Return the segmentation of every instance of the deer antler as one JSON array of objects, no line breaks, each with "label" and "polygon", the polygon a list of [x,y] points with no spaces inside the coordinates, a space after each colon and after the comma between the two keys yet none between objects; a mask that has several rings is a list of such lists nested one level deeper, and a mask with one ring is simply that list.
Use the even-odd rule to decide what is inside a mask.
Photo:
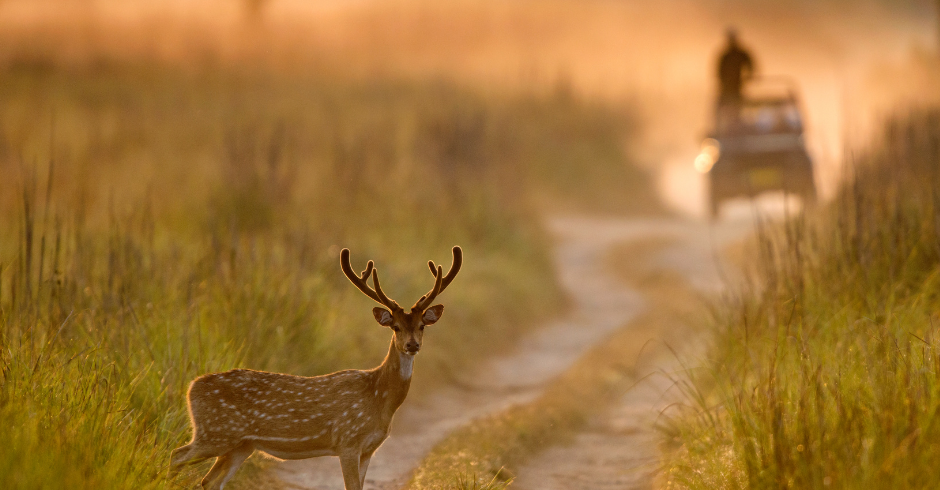
[{"label": "deer antler", "polygon": [[442,267],[435,265],[433,261],[429,261],[428,265],[432,273],[435,277],[435,284],[431,291],[430,291],[419,299],[412,308],[412,311],[424,310],[433,302],[437,295],[441,293],[452,281],[460,270],[462,263],[462,250],[458,245],[452,248],[453,257],[453,261],[449,271],[444,277]]},{"label": "deer antler", "polygon": [[[363,293],[375,301],[393,310],[401,308],[398,303],[386,296],[381,289],[377,270],[372,260],[368,261],[366,268],[361,275],[357,275],[352,268],[350,262],[350,251],[345,248],[341,251],[341,266],[344,273],[351,282]],[[369,287],[367,281],[371,274],[375,290]]]}]

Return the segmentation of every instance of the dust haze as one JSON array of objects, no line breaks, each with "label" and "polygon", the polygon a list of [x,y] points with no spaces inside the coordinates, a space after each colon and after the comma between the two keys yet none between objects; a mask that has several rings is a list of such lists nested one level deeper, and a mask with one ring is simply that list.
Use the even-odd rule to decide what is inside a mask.
[{"label": "dust haze", "polygon": [[913,2],[897,8],[870,2],[742,2],[714,0],[614,1],[456,1],[257,1],[249,2],[49,2],[6,2],[0,5],[0,24],[6,37],[0,58],[12,63],[24,58],[55,57],[57,62],[84,63],[101,57],[130,58],[145,56],[191,64],[259,62],[283,69],[329,70],[353,77],[382,75],[449,78],[486,91],[562,91],[640,110],[644,119],[643,143],[628,147],[636,159],[659,175],[659,190],[668,205],[690,215],[704,215],[704,184],[690,166],[709,124],[715,87],[714,66],[727,27],[738,28],[743,43],[756,57],[758,74],[790,76],[801,88],[807,123],[806,142],[817,165],[816,178],[824,199],[836,187],[846,149],[863,146],[876,122],[894,108],[939,97],[930,87],[938,77],[917,61],[938,45],[930,1]]}]

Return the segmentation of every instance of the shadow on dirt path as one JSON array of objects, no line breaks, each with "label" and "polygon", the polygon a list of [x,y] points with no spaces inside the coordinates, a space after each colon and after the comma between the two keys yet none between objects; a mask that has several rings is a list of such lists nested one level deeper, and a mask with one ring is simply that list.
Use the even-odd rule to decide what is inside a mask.
[{"label": "shadow on dirt path", "polygon": [[[635,318],[647,306],[641,294],[625,285],[611,270],[606,260],[612,247],[632,241],[659,237],[676,238],[678,246],[663,249],[659,267],[676,269],[699,288],[718,288],[720,281],[714,251],[749,232],[750,228],[745,221],[712,227],[704,223],[677,219],[599,219],[571,216],[549,219],[548,226],[556,238],[555,259],[559,279],[572,301],[573,307],[564,317],[524,338],[511,354],[486,361],[473,373],[421,400],[407,400],[396,417],[390,437],[373,458],[366,482],[366,489],[393,490],[402,486],[429,450],[449,433],[475,419],[536,398],[551,381],[571,366],[581,355]],[[290,488],[327,490],[344,489],[338,461],[330,457],[279,463],[272,468],[273,474]],[[630,457],[641,461],[655,454],[646,446],[637,445]],[[539,482],[538,475],[526,473],[520,482]],[[631,402],[628,411],[649,409]],[[526,488],[551,488],[539,483]],[[561,485],[552,488],[572,488],[559,479]],[[628,413],[623,416],[631,421],[635,418]],[[420,376],[420,360],[415,372]],[[532,470],[539,472],[537,461]]]}]

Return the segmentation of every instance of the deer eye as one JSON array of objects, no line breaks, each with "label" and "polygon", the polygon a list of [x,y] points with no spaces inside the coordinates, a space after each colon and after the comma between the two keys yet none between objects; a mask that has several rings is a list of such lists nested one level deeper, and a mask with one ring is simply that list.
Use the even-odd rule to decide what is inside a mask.
[{"label": "deer eye", "polygon": [[396,325],[392,325],[391,328],[393,331],[398,332],[400,331],[399,327]]},{"label": "deer eye", "polygon": [[424,325],[420,325],[419,328],[420,331],[422,331],[426,328],[425,327]]}]

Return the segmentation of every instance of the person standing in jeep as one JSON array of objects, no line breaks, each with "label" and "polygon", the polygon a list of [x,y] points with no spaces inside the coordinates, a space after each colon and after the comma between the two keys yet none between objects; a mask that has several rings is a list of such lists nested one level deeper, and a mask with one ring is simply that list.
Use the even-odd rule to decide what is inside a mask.
[{"label": "person standing in jeep", "polygon": [[754,65],[751,55],[738,44],[736,29],[729,28],[727,32],[727,46],[719,61],[718,72],[720,85],[719,100],[719,105],[740,103],[742,97],[743,85],[746,80],[751,77],[754,71]]}]

